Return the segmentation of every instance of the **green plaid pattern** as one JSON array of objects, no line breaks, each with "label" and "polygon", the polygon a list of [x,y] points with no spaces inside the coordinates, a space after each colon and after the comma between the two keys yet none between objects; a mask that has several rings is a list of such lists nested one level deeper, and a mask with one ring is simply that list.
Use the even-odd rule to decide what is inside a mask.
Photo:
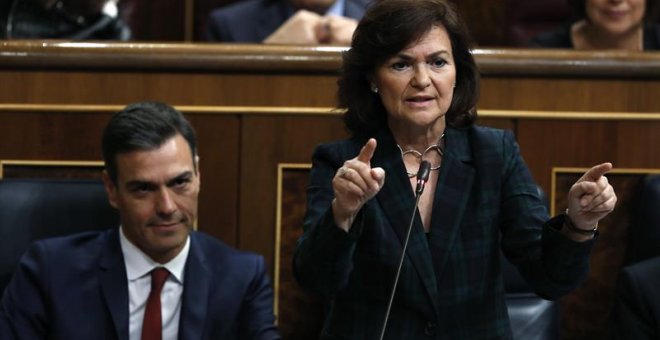
[{"label": "green plaid pattern", "polygon": [[[547,212],[512,134],[499,130],[475,126],[464,129],[447,128],[445,152],[433,203],[432,224],[428,239],[424,232],[420,217],[417,213],[386,333],[386,339],[510,339],[511,335],[499,262],[500,247],[542,297],[556,299],[576,287],[588,272],[588,254],[594,242],[576,243],[565,238],[552,226],[561,224],[561,220],[554,219],[549,222]],[[319,146],[314,153],[303,236],[299,240],[294,259],[294,273],[302,286],[327,298],[329,305],[329,313],[321,339],[378,339],[414,201],[414,195],[395,141],[388,130],[375,135],[378,145],[372,161],[372,167],[382,167],[386,173],[385,185],[377,195],[363,207],[348,235],[335,225],[330,207],[333,196],[331,181],[337,169],[347,160],[356,156],[369,137],[364,136]]]}]

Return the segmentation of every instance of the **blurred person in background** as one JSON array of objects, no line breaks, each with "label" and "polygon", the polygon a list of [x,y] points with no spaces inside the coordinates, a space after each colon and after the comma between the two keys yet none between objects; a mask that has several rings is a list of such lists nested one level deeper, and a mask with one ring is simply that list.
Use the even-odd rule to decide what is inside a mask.
[{"label": "blurred person in background", "polygon": [[120,18],[116,0],[8,0],[0,8],[0,39],[58,39],[81,40],[129,40],[131,36],[130,29]]},{"label": "blurred person in background", "polygon": [[227,42],[286,44],[332,44],[349,45],[358,20],[362,17],[369,0],[246,0],[215,10],[210,14],[207,24],[207,36],[210,41]]},{"label": "blurred person in background", "polygon": [[536,47],[559,48],[573,48],[579,50],[612,49],[635,51],[655,50],[660,48],[660,26],[655,23],[658,8],[656,0],[567,0],[576,15],[577,20],[556,30],[540,34],[532,40],[531,45]]},{"label": "blurred person in background", "polygon": [[643,340],[660,339],[660,289],[660,257],[654,257],[632,265],[624,267],[619,274],[615,298],[615,303],[612,315],[612,339],[630,339]]}]

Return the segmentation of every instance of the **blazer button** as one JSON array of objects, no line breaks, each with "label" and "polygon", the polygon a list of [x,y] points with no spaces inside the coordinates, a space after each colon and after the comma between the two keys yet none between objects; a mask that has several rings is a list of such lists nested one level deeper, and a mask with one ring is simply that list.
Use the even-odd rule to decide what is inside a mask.
[{"label": "blazer button", "polygon": [[429,336],[433,336],[436,335],[436,323],[432,321],[428,321],[425,327],[424,331],[425,335]]}]

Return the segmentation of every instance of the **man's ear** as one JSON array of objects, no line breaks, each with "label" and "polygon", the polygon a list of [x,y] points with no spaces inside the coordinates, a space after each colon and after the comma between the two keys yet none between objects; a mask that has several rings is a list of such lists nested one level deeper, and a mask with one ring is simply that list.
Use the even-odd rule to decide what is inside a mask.
[{"label": "man's ear", "polygon": [[111,179],[106,170],[105,169],[102,173],[102,179],[104,183],[104,186],[108,196],[109,204],[113,207],[117,209],[118,208],[117,197],[117,188],[115,184]]},{"label": "man's ear", "polygon": [[200,157],[197,155],[196,154],[194,160],[194,164],[195,170],[199,181],[201,175],[199,163],[200,163]]}]

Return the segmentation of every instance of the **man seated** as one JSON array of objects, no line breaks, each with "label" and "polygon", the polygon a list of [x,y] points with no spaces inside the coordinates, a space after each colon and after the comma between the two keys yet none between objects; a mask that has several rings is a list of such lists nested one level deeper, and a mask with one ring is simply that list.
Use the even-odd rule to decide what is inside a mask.
[{"label": "man seated", "polygon": [[5,0],[4,5],[0,3],[0,39],[59,39],[82,40],[131,40],[131,32],[129,27],[121,20],[117,4],[118,0]]},{"label": "man seated", "polygon": [[278,44],[334,44],[349,45],[358,20],[363,16],[367,3],[371,0],[245,0],[226,7],[214,10],[210,15],[207,22],[207,35],[209,40],[220,42],[267,43]]},{"label": "man seated", "polygon": [[660,257],[655,257],[626,267],[622,269],[618,280],[615,299],[615,306],[613,312],[613,339],[660,339],[660,289]]},{"label": "man seated", "polygon": [[103,134],[102,145],[105,168],[103,178],[110,204],[119,210],[121,226],[107,231],[86,233],[36,242],[22,258],[0,304],[0,323],[5,319],[15,339],[279,339],[274,321],[271,289],[262,257],[233,249],[218,240],[192,229],[197,217],[200,176],[195,132],[183,115],[171,107],[160,103],[138,103],[129,106],[112,117]]}]

